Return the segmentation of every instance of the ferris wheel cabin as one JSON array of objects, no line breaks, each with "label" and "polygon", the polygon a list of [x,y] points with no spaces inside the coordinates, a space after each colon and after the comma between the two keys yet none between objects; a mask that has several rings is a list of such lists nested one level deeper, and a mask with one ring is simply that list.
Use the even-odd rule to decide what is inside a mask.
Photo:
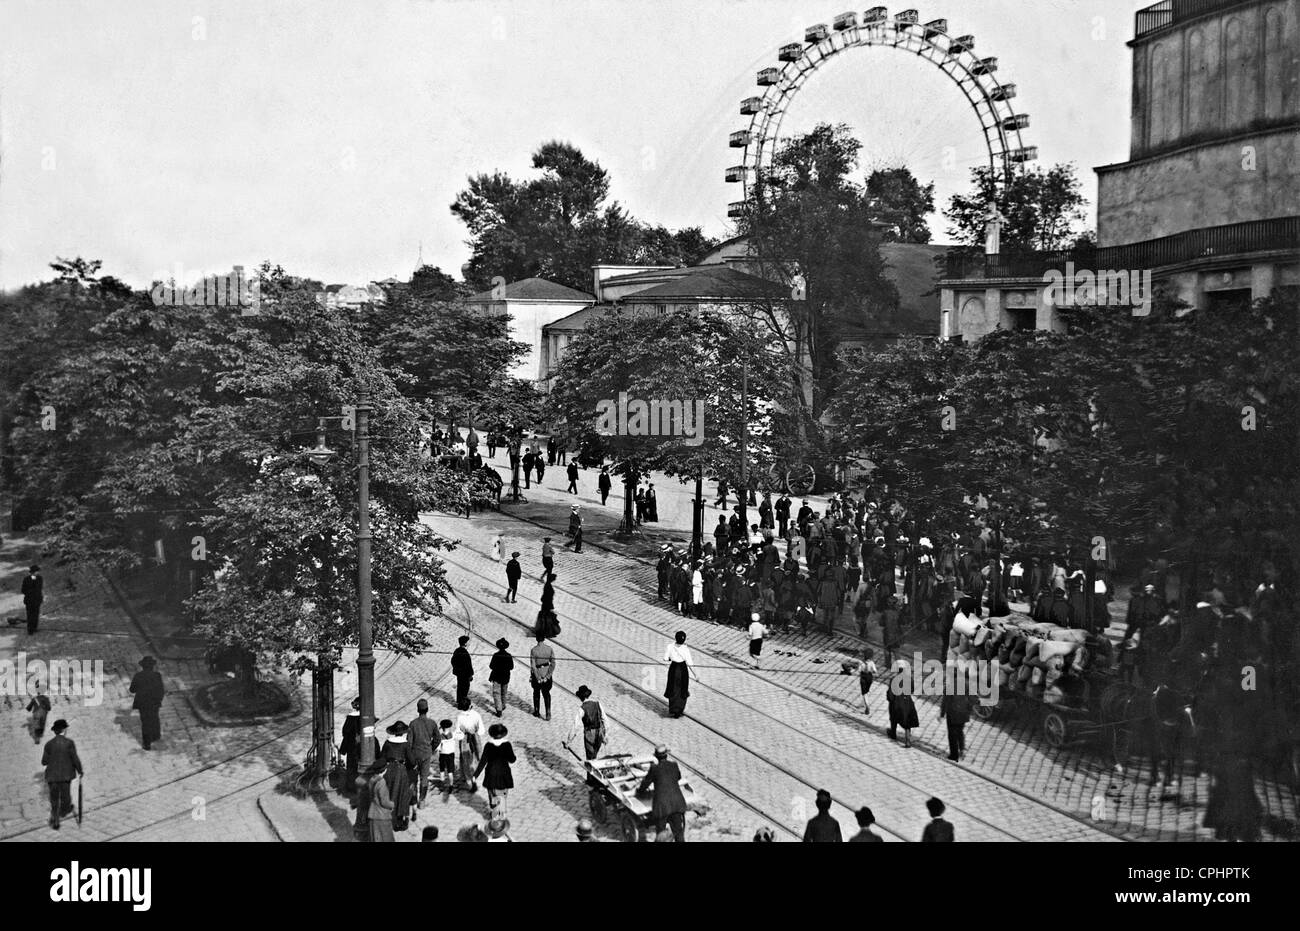
[{"label": "ferris wheel cabin", "polygon": [[764,100],[760,97],[748,97],[741,102],[740,111],[741,115],[753,115],[763,112],[765,108]]},{"label": "ferris wheel cabin", "polygon": [[773,86],[779,83],[780,77],[780,69],[773,67],[769,67],[761,70],[757,73],[757,84],[760,86]]},{"label": "ferris wheel cabin", "polygon": [[919,13],[915,8],[898,13],[894,18],[894,26],[895,30],[901,31],[912,25],[916,25],[919,21]]},{"label": "ferris wheel cabin", "polygon": [[874,26],[884,23],[888,18],[888,11],[886,7],[882,6],[878,6],[869,9],[864,13],[863,26]]},{"label": "ferris wheel cabin", "polygon": [[778,60],[785,62],[796,62],[803,56],[803,47],[798,43],[791,43],[780,47],[778,54]]},{"label": "ferris wheel cabin", "polygon": [[729,145],[733,148],[745,148],[750,144],[751,138],[750,130],[741,130],[731,133],[729,140]]},{"label": "ferris wheel cabin", "polygon": [[926,23],[924,29],[924,34],[925,38],[930,39],[939,35],[946,35],[948,28],[947,20],[941,18]]},{"label": "ferris wheel cabin", "polygon": [[833,28],[837,31],[842,31],[857,27],[858,23],[856,12],[847,12],[836,15],[833,20]]}]

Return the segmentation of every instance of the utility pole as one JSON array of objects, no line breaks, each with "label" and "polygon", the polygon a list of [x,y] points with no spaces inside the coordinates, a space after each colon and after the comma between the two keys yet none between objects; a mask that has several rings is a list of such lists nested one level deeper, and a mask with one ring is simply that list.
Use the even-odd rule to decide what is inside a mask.
[{"label": "utility pole", "polygon": [[738,502],[738,509],[741,525],[742,540],[748,541],[749,527],[747,517],[748,484],[747,477],[748,406],[747,389],[747,359],[742,359],[742,418],[740,442],[740,486],[737,490]]},{"label": "utility pole", "polygon": [[697,473],[695,487],[695,495],[693,503],[693,521],[691,551],[692,560],[700,560],[702,556],[702,535],[703,531],[702,522],[703,500],[703,466],[701,465]]},{"label": "utility pole", "polygon": [[374,659],[372,643],[371,542],[369,515],[369,449],[368,416],[371,409],[369,392],[363,387],[355,409],[358,450],[358,531],[356,537],[358,556],[359,621],[357,670],[361,704],[360,715],[361,721],[359,771],[364,773],[374,761],[373,746],[375,727],[374,684]]}]

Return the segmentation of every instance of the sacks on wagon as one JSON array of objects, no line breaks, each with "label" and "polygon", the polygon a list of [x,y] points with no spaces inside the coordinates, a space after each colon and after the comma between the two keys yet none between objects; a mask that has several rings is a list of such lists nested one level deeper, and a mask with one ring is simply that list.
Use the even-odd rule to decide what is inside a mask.
[{"label": "sacks on wagon", "polygon": [[1082,629],[1074,629],[1057,627],[1049,632],[1048,639],[1052,641],[1065,641],[1073,643],[1083,643],[1087,641],[1088,637],[1088,632]]},{"label": "sacks on wagon", "polygon": [[1077,645],[1074,641],[1060,640],[1046,640],[1039,645],[1038,657],[1045,663],[1057,657],[1063,658],[1076,650]]},{"label": "sacks on wagon", "polygon": [[963,614],[959,614],[954,618],[953,631],[968,637],[974,637],[979,630],[984,626],[978,619]]}]

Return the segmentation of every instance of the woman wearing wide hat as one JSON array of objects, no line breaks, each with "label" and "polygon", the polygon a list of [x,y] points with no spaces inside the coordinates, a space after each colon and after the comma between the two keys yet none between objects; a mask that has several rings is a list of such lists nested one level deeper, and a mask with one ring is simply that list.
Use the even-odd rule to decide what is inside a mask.
[{"label": "woman wearing wide hat", "polygon": [[507,740],[508,730],[504,724],[497,723],[490,726],[488,730],[489,739],[474,774],[476,780],[482,773],[484,786],[488,794],[490,807],[494,818],[504,818],[506,795],[514,785],[510,766],[517,761],[511,743]]},{"label": "woman wearing wide hat", "polygon": [[392,806],[391,817],[391,828],[397,831],[405,831],[409,825],[411,810],[414,801],[412,775],[418,772],[419,763],[407,738],[408,727],[403,721],[397,721],[386,729],[389,736],[382,749],[380,762],[385,766],[384,777]]}]

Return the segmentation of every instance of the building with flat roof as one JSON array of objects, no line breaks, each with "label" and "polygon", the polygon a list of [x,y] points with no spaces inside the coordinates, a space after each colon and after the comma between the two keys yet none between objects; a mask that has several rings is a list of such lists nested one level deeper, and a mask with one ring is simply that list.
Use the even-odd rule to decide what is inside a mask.
[{"label": "building with flat roof", "polygon": [[1146,275],[1155,291],[1176,296],[1194,309],[1222,301],[1260,299],[1280,289],[1300,289],[1300,0],[1163,0],[1136,13],[1133,57],[1130,160],[1097,168],[1097,247],[1064,251],[949,255],[941,292],[941,335],[974,340],[996,329],[1062,329],[1059,290],[1049,295],[1045,276],[1087,272],[1110,280],[1111,293],[1086,290],[1078,300],[1115,299],[1119,274],[1134,282]]}]

